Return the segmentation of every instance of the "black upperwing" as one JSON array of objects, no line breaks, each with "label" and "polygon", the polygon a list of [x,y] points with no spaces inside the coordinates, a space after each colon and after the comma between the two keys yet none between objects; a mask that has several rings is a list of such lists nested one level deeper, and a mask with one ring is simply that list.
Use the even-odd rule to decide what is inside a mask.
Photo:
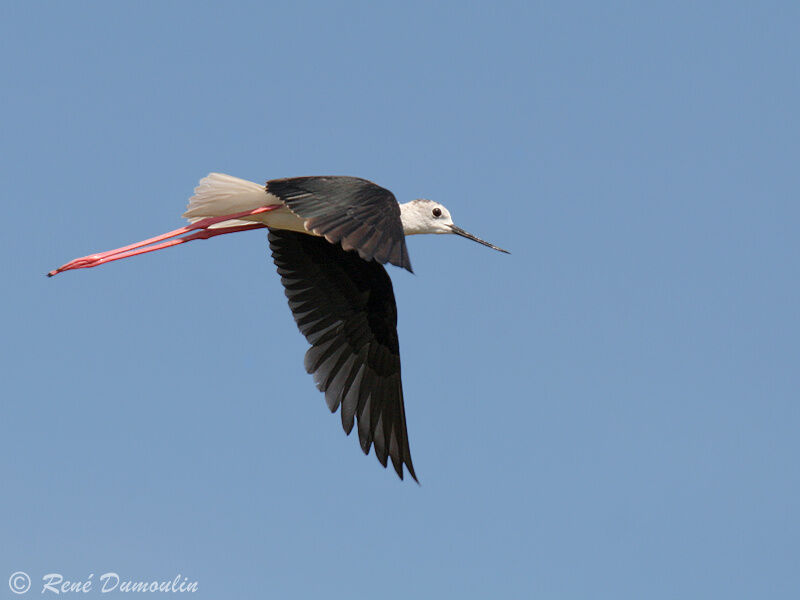
[{"label": "black upperwing", "polygon": [[280,198],[292,212],[305,221],[306,229],[324,237],[332,243],[340,243],[345,250],[355,249],[364,260],[374,260],[382,264],[390,263],[413,272],[407,250],[398,203],[391,192],[367,180],[348,176],[312,176],[271,180],[266,183],[267,192]]},{"label": "black upperwing", "polygon": [[305,369],[313,375],[318,388],[324,392],[328,407],[334,413],[340,406],[343,429],[349,435],[356,419],[361,448],[366,455],[373,444],[378,459],[385,468],[389,456],[397,473],[402,480],[404,463],[413,478],[417,480],[411,459],[404,410],[397,325],[397,311],[391,281],[383,266],[372,260],[364,261],[356,252],[343,250],[338,243],[330,243],[323,238],[293,231],[271,229],[269,233],[270,248],[298,328],[311,345],[305,356]]}]

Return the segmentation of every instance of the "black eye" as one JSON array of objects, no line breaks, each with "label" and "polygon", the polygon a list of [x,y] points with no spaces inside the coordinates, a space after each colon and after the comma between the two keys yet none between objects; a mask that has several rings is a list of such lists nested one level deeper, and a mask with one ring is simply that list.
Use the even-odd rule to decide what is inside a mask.
[{"label": "black eye", "polygon": [[441,216],[442,214],[442,212],[440,208],[437,207],[432,210],[432,215],[437,218]]}]

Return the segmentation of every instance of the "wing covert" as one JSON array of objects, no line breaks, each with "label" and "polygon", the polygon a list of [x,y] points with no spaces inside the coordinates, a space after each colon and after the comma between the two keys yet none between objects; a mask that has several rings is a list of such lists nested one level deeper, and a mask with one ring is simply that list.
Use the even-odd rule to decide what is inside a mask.
[{"label": "wing covert", "polygon": [[365,179],[343,176],[312,176],[271,180],[266,183],[266,192],[280,198],[292,212],[305,221],[306,229],[324,237],[331,243],[340,243],[345,250],[356,249],[363,260],[375,260],[382,264],[389,263],[412,271],[401,220],[399,205],[391,192]]}]

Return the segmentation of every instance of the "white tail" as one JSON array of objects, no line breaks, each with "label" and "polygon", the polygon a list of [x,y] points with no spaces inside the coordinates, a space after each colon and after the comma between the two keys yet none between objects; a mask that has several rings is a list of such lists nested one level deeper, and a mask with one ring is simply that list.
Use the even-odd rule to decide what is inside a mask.
[{"label": "white tail", "polygon": [[[267,193],[264,185],[245,180],[221,173],[211,173],[200,181],[189,201],[187,209],[182,216],[193,222],[209,217],[222,216],[246,211],[272,204],[281,203],[277,198]],[[216,224],[212,228],[230,227],[249,224],[253,221],[232,220]]]}]

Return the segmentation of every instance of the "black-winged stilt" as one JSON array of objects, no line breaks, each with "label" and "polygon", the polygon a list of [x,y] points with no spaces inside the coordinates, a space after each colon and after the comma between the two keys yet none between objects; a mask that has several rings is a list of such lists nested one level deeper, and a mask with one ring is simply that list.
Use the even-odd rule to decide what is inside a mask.
[{"label": "black-winged stilt", "polygon": [[423,233],[460,235],[499,251],[507,252],[455,226],[446,207],[433,201],[420,199],[399,205],[391,192],[365,179],[341,176],[314,176],[272,180],[262,185],[223,174],[213,173],[201,180],[183,216],[190,219],[191,225],[122,248],[78,258],[48,273],[49,277],[64,271],[90,267],[198,239],[264,227],[269,228],[269,244],[296,323],[311,346],[305,357],[305,369],[312,374],[332,413],[340,407],[343,429],[349,435],[356,421],[362,451],[367,455],[372,445],[381,464],[386,468],[388,457],[402,480],[404,463],[411,476],[417,480],[411,459],[404,410],[397,328],[397,312],[391,281],[382,264],[389,263],[412,271],[404,236]]}]

